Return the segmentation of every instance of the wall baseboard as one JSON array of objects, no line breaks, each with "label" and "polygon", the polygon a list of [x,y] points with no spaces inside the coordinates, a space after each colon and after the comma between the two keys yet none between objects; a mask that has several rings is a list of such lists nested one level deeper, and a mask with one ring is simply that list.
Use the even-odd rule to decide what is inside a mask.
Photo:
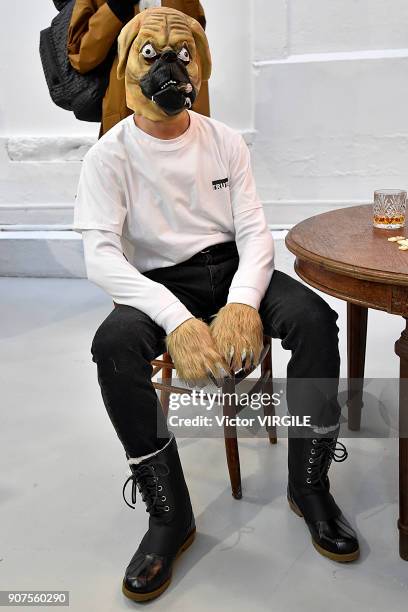
[{"label": "wall baseboard", "polygon": [[70,136],[58,136],[54,137],[50,136],[20,136],[6,138],[6,149],[9,160],[13,162],[80,162],[91,146],[96,142],[95,138],[83,136],[72,137]]},{"label": "wall baseboard", "polygon": [[53,231],[37,232],[1,231],[0,236],[0,276],[27,277],[74,278],[81,278],[86,277],[81,236],[75,232]]},{"label": "wall baseboard", "polygon": [[[7,138],[2,138],[5,148],[8,160],[11,162],[23,163],[32,162],[81,162],[84,156],[91,146],[97,142],[96,138],[84,136],[14,136]],[[252,129],[244,129],[240,131],[248,145],[252,144],[256,135],[256,130]]]},{"label": "wall baseboard", "polygon": [[[63,203],[51,204],[47,203],[41,204],[30,204],[0,204],[0,226],[37,225],[61,225],[68,226],[72,225],[74,205]],[[369,203],[368,201],[358,200],[264,200],[263,205],[268,223],[281,227],[294,224],[308,217],[337,208]]]},{"label": "wall baseboard", "polygon": [[71,224],[73,217],[73,204],[64,203],[58,204],[49,204],[27,203],[25,204],[0,204],[0,225],[27,225],[44,224],[48,225],[67,224]]},{"label": "wall baseboard", "polygon": [[[77,232],[53,230],[49,231],[37,230],[32,231],[6,230],[0,230],[0,276],[7,277],[69,278],[86,278],[86,272],[81,235]],[[276,266],[281,268],[288,265],[292,265],[293,257],[284,246],[284,241],[287,231],[272,231],[275,240],[276,256]]]}]

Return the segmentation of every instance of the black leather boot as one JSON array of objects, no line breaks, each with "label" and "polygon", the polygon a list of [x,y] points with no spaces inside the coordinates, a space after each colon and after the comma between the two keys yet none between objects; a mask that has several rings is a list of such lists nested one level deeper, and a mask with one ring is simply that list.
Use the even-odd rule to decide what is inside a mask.
[{"label": "black leather boot", "polygon": [[132,480],[132,502],[135,503],[137,487],[146,505],[149,516],[149,528],[127,567],[123,581],[122,590],[127,597],[138,602],[151,600],[159,596],[170,585],[173,565],[178,556],[192,544],[195,536],[195,523],[188,490],[185,481],[174,435],[170,442],[157,454],[136,465],[130,465],[132,473],[125,483],[123,489],[123,496],[127,504],[134,509],[126,500],[125,491],[128,482]]},{"label": "black leather boot", "polygon": [[290,437],[288,461],[289,469],[288,499],[290,507],[298,516],[303,517],[311,533],[313,545],[319,553],[337,562],[351,562],[359,557],[359,545],[356,533],[345,518],[330,492],[330,484],[328,476],[329,467],[332,461],[343,462],[348,456],[345,446],[337,440],[339,428],[333,433],[317,434],[310,429],[303,428],[303,437]]}]

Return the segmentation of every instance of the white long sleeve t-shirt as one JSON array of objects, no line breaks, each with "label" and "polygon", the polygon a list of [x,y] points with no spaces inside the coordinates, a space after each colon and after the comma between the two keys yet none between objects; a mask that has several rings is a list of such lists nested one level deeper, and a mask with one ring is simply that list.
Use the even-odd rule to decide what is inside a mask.
[{"label": "white long sleeve t-shirt", "polygon": [[183,262],[199,251],[221,242],[236,241],[239,255],[239,265],[231,283],[227,301],[247,304],[258,309],[274,270],[274,245],[257,192],[251,168],[249,151],[241,135],[221,122],[189,111],[190,125],[180,137],[167,140],[158,139],[137,128],[132,114],[114,126],[86,154],[82,167],[74,213],[73,229],[82,233],[88,278],[104,289],[116,303],[130,305],[143,311],[169,333],[193,315],[166,287],[143,276],[142,272]]}]

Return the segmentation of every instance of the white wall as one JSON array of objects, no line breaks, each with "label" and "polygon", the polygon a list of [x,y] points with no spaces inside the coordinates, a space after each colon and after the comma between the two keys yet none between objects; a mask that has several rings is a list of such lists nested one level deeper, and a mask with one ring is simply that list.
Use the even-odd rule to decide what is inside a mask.
[{"label": "white wall", "polygon": [[211,112],[214,117],[237,129],[244,131],[253,130],[253,98],[252,53],[251,6],[251,0],[201,0],[206,12],[207,22],[207,31],[213,59],[213,74],[210,81]]},{"label": "white wall", "polygon": [[259,189],[271,221],[290,223],[325,209],[371,200],[374,189],[379,188],[408,187],[408,115],[406,111],[408,91],[408,3],[404,0],[393,0],[387,3],[382,0],[253,0],[255,91],[255,126],[258,131],[254,149],[254,157]]},{"label": "white wall", "polygon": [[[360,201],[369,201],[375,188],[408,186],[408,115],[406,111],[408,88],[408,2],[402,0],[268,0],[202,0],[207,13],[208,33],[214,60],[214,71],[210,86],[213,116],[245,132],[258,130],[252,155],[259,189],[271,223],[290,223],[321,210]],[[48,95],[38,54],[39,31],[48,24],[55,11],[51,0],[13,0],[2,13],[0,45],[2,59],[0,70],[0,223],[25,222],[70,222],[82,153],[96,137],[98,126],[79,122],[69,113],[55,107]]]},{"label": "white wall", "polygon": [[98,136],[97,124],[81,123],[76,121],[72,114],[55,106],[49,97],[41,65],[38,48],[40,30],[47,27],[57,12],[51,0],[15,0],[7,3],[7,10],[2,9],[0,45],[2,61],[0,65],[1,88],[0,93],[0,136],[62,135],[83,134]]},{"label": "white wall", "polygon": [[408,32],[407,28],[408,20],[408,3],[403,0],[291,0],[288,3],[288,19],[290,26],[290,35],[289,46],[290,52],[294,54],[319,52],[398,48],[407,47]]}]

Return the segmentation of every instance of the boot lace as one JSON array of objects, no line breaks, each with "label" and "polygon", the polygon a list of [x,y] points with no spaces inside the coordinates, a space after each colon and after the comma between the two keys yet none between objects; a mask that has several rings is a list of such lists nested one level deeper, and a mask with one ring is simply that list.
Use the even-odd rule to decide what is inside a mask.
[{"label": "boot lace", "polygon": [[307,473],[308,475],[306,479],[307,484],[312,486],[321,485],[325,486],[327,483],[327,475],[332,461],[340,463],[346,460],[348,456],[347,450],[344,444],[335,439],[326,439],[312,439],[312,447],[310,451],[310,456],[308,462]]},{"label": "boot lace", "polygon": [[[168,500],[164,494],[163,486],[160,482],[160,477],[165,476],[169,474],[169,469],[165,464],[159,463],[153,464],[143,464],[132,466],[132,473],[127,479],[123,486],[122,493],[124,501],[130,508],[135,509],[137,490],[139,490],[142,500],[146,505],[146,511],[152,514],[160,514],[163,512],[168,512],[170,509],[169,505],[165,503]],[[131,497],[132,505],[126,500],[126,491],[127,485],[132,480]]]}]

